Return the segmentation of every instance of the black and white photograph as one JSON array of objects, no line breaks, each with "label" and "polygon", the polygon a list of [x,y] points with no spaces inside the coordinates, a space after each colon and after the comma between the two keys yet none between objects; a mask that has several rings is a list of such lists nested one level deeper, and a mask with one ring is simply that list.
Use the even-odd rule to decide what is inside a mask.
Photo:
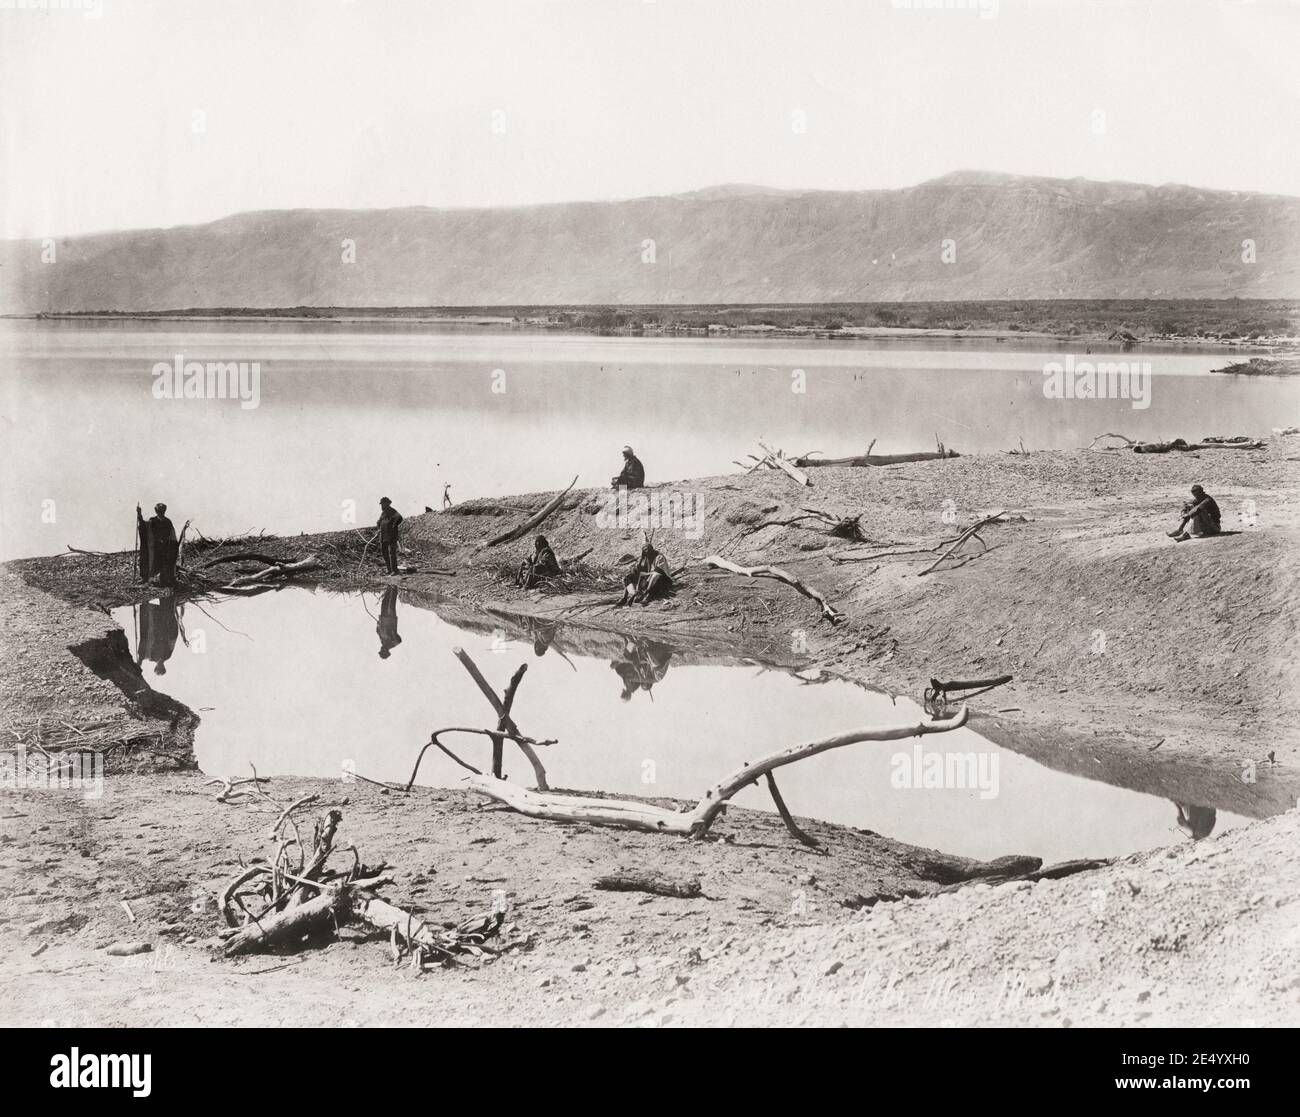
[{"label": "black and white photograph", "polygon": [[[338,1031],[338,1059],[383,1058],[358,1031],[413,1029],[883,1029],[1016,1029],[1039,1071],[1092,1029],[1099,1090],[1249,1091],[1255,1042],[1300,1023],[1300,295],[1300,2],[1237,0],[0,0],[0,1025],[51,1038],[34,1083],[166,1097],[149,1075],[201,1073],[162,1046],[170,1030],[203,1028],[232,1043],[212,1084],[275,1105],[289,1077],[252,1077],[277,1028]],[[294,1080],[300,1105],[341,1068],[331,1055]],[[1007,1036],[985,1058],[1016,1063]],[[259,1029],[241,1048],[219,1030]]]}]

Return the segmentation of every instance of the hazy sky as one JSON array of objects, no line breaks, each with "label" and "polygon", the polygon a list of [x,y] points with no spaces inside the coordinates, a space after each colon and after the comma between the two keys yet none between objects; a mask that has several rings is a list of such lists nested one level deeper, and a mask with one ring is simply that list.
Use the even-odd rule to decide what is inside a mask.
[{"label": "hazy sky", "polygon": [[242,210],[296,207],[476,206],[668,193],[728,182],[849,189],[903,186],[963,168],[1300,194],[1300,83],[1297,79],[1300,7],[1296,0],[982,0],[992,19],[949,0],[945,10],[911,10],[883,0],[98,0],[51,0],[82,11],[3,10],[37,0],[0,0],[0,230],[6,236],[37,236],[204,221]]}]

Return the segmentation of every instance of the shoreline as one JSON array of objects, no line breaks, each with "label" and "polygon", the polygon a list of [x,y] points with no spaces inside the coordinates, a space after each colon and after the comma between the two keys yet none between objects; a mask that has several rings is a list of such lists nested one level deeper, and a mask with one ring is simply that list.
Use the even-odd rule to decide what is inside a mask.
[{"label": "shoreline", "polygon": [[[1156,456],[1076,451],[966,457],[885,467],[816,469],[811,491],[776,472],[681,481],[711,508],[702,539],[660,531],[657,544],[689,568],[675,599],[642,609],[601,612],[591,588],[553,594],[515,590],[508,580],[522,546],[480,547],[556,494],[524,494],[408,517],[403,542],[406,562],[457,572],[387,577],[350,532],[258,539],[256,550],[290,559],[314,551],[324,562],[312,580],[333,591],[396,585],[407,602],[496,625],[568,627],[580,641],[639,636],[847,677],[865,686],[916,696],[925,679],[1014,675],[1012,684],[972,703],[972,728],[991,741],[1054,768],[1181,802],[1212,794],[1218,806],[1260,820],[1195,843],[1144,852],[1063,881],[991,887],[974,876],[955,895],[941,894],[935,867],[955,860],[875,834],[800,818],[830,852],[800,847],[772,814],[732,809],[717,841],[698,842],[542,821],[488,806],[464,791],[417,788],[407,797],[358,783],[276,777],[272,794],[342,799],[347,832],[367,854],[397,854],[400,897],[461,918],[485,898],[474,878],[503,877],[537,943],[513,962],[429,977],[458,991],[445,1010],[493,1020],[486,996],[520,997],[534,1020],[620,1020],[630,999],[676,1021],[719,1009],[720,1001],[690,991],[699,976],[734,994],[738,1022],[798,1022],[797,1004],[763,1001],[739,959],[792,949],[814,967],[830,968],[816,938],[830,935],[845,969],[865,981],[875,949],[857,930],[895,908],[888,925],[947,928],[1028,947],[1059,924],[1061,896],[1076,904],[1175,858],[1221,879],[1221,892],[1199,895],[1197,928],[1232,923],[1227,881],[1286,901],[1300,777],[1296,668],[1283,651],[1298,639],[1294,591],[1300,522],[1299,438],[1272,438],[1267,450]],[[0,566],[2,730],[63,721],[80,731],[113,717],[136,721],[136,746],[122,746],[91,816],[69,793],[17,792],[3,798],[4,856],[39,859],[49,834],[75,837],[74,816],[93,819],[83,836],[103,882],[88,914],[71,885],[35,885],[1,935],[12,948],[5,968],[23,989],[40,987],[104,1022],[122,1021],[136,975],[103,972],[102,949],[112,937],[152,935],[195,971],[192,1004],[154,1003],[159,1021],[267,1018],[241,996],[221,1007],[241,969],[203,961],[213,913],[186,915],[191,887],[212,889],[233,859],[255,856],[261,814],[215,803],[192,766],[188,735],[203,728],[159,705],[105,612],[159,593],[133,581],[131,552],[20,560]],[[955,499],[964,521],[993,505],[1023,510],[1024,518],[989,529],[989,550],[923,578],[909,558],[837,563],[829,556],[862,547],[796,526],[757,528],[805,505],[860,511],[869,537],[885,542],[942,534],[942,500]],[[389,1011],[383,949],[365,935],[301,957],[302,972],[357,986],[345,999],[349,1016],[376,1020]],[[591,547],[590,569],[612,575],[640,530],[597,526],[603,490],[573,490],[543,528],[562,558]],[[1179,546],[1163,535],[1164,519],[1194,477],[1223,502],[1225,522],[1239,502],[1256,500],[1264,514],[1250,531]],[[712,900],[695,902],[588,892],[590,865],[699,873]],[[779,564],[822,591],[847,618],[840,626],[820,622],[815,604],[778,582],[756,582],[702,569],[700,556],[717,551],[745,564]],[[843,1017],[895,1023],[917,1013],[928,973],[900,978],[898,1012],[846,1001]],[[91,985],[25,977],[44,938],[52,966],[94,967]],[[1074,1022],[1105,1022],[1108,973],[1103,965],[1087,981],[1099,991],[1067,1009]],[[1035,1001],[975,1011],[979,1019],[1059,1023]],[[1266,1011],[1296,1020],[1297,1004],[1284,981]],[[288,980],[283,1022],[300,1023],[308,1007]],[[1121,950],[1118,927],[1094,927],[1099,954]],[[1143,901],[1177,911],[1193,899],[1177,888]],[[1178,987],[1178,1002],[1210,1007],[1208,992]],[[1123,1018],[1134,1025],[1158,1018],[1135,1000]],[[117,899],[127,899],[139,922],[124,930]],[[1155,947],[1143,964],[1182,966]],[[1109,637],[1102,656],[1089,649],[1097,629]],[[865,916],[845,903],[875,895]]]},{"label": "shoreline", "polygon": [[[1100,324],[1084,328],[1075,325],[1041,328],[1031,325],[964,324],[960,326],[918,326],[895,324],[777,325],[763,322],[725,323],[708,321],[707,308],[679,307],[671,304],[628,307],[555,308],[555,316],[524,316],[471,311],[415,314],[396,308],[368,312],[360,308],[324,308],[318,313],[253,309],[142,312],[90,311],[0,315],[3,320],[47,322],[269,323],[412,326],[457,326],[481,330],[605,337],[839,341],[914,340],[975,341],[998,344],[1019,340],[1044,340],[1114,346],[1127,351],[1154,346],[1268,354],[1300,350],[1300,318],[1295,332],[1252,335],[1150,331],[1138,336],[1125,329],[1126,316],[1117,313]],[[621,323],[618,315],[672,316],[696,312],[700,321]],[[716,317],[761,313],[758,309],[742,305],[716,308]],[[831,316],[828,304],[811,304],[805,309],[809,315]],[[873,304],[841,304],[862,313]],[[903,304],[925,314],[930,304]],[[1188,312],[1192,312],[1208,300],[1190,300]],[[1058,300],[1062,305],[1089,304],[1089,300]],[[611,322],[589,320],[603,315],[613,315]],[[782,315],[794,312],[790,306],[776,308]],[[1268,304],[1286,300],[1247,300]]]}]

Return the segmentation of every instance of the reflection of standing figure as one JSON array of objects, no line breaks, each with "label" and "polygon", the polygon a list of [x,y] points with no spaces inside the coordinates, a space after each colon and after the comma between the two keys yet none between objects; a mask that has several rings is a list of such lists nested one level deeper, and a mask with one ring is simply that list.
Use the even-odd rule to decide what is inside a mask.
[{"label": "reflection of standing figure", "polygon": [[1193,805],[1186,805],[1175,802],[1177,810],[1177,824],[1192,840],[1197,841],[1208,837],[1216,825],[1217,813],[1215,808]]},{"label": "reflection of standing figure", "polygon": [[392,649],[402,642],[397,629],[397,617],[396,606],[398,598],[397,586],[389,586],[384,590],[381,601],[380,612],[376,629],[380,642],[379,658],[390,658]]},{"label": "reflection of standing figure", "polygon": [[653,687],[660,682],[666,674],[672,657],[672,650],[669,646],[653,641],[640,641],[625,639],[622,658],[612,661],[611,666],[624,682],[620,699],[627,702],[637,690],[643,690],[647,693],[652,693]]},{"label": "reflection of standing figure", "polygon": [[160,675],[166,674],[165,664],[174,651],[179,632],[176,603],[171,596],[143,603],[140,607],[140,631],[137,649],[137,666],[142,666],[144,659],[155,663],[154,673]]}]

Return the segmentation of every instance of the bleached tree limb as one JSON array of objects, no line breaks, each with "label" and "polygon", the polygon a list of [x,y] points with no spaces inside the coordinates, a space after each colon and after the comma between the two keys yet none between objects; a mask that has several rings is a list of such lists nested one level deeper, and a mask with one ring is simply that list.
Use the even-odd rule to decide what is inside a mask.
[{"label": "bleached tree limb", "polygon": [[786,571],[772,566],[743,567],[717,555],[710,555],[705,560],[705,565],[723,569],[742,576],[754,578],[769,578],[783,582],[814,601],[819,605],[823,618],[835,624],[843,620],[843,616],[828,603],[822,594]]},{"label": "bleached tree limb", "polygon": [[261,920],[248,923],[226,942],[223,953],[228,957],[263,950],[280,945],[290,945],[311,934],[333,928],[345,920],[344,908],[346,899],[341,888],[328,888],[320,895],[297,906],[278,912]]},{"label": "bleached tree limb", "polygon": [[939,719],[923,716],[918,721],[892,726],[860,729],[795,745],[746,765],[707,791],[692,812],[678,812],[635,801],[597,798],[531,791],[485,775],[469,777],[468,788],[534,818],[626,828],[695,837],[704,835],[735,793],[781,767],[823,752],[866,741],[889,741],[958,729],[967,722],[968,710],[964,704],[952,717]]},{"label": "bleached tree limb", "polygon": [[819,848],[821,843],[815,838],[803,831],[794,820],[787,807],[776,783],[773,773],[769,771],[765,775],[765,780],[774,803],[783,822],[792,835],[803,844],[812,848]]},{"label": "bleached tree limb", "polygon": [[758,445],[766,452],[768,460],[776,467],[787,473],[792,479],[802,486],[812,486],[811,479],[787,460],[780,452],[772,449],[759,440]]},{"label": "bleached tree limb", "polygon": [[[546,777],[545,769],[536,753],[520,732],[518,727],[511,717],[509,709],[486,680],[468,653],[456,646],[452,651],[469,673],[497,713],[499,719],[498,730],[507,733],[514,740],[533,768],[538,789],[545,792],[549,787]],[[519,685],[517,679],[512,681],[511,691]],[[509,696],[513,703],[513,693]]]},{"label": "bleached tree limb", "polygon": [[971,537],[978,538],[978,531],[985,526],[998,522],[1007,514],[1007,510],[1004,509],[983,518],[961,532],[958,538],[928,567],[918,573],[918,577],[926,575],[934,570],[944,561],[959,549],[964,542]]},{"label": "bleached tree limb", "polygon": [[277,579],[291,577],[296,574],[318,569],[320,565],[319,556],[312,554],[300,560],[284,563],[269,567],[255,573],[236,577],[222,589],[236,589],[251,585],[273,581]]},{"label": "bleached tree limb", "polygon": [[575,475],[569,486],[550,501],[540,510],[521,525],[489,540],[484,546],[490,547],[516,540],[540,525],[546,519],[560,506],[564,499],[576,484],[579,476]]}]

